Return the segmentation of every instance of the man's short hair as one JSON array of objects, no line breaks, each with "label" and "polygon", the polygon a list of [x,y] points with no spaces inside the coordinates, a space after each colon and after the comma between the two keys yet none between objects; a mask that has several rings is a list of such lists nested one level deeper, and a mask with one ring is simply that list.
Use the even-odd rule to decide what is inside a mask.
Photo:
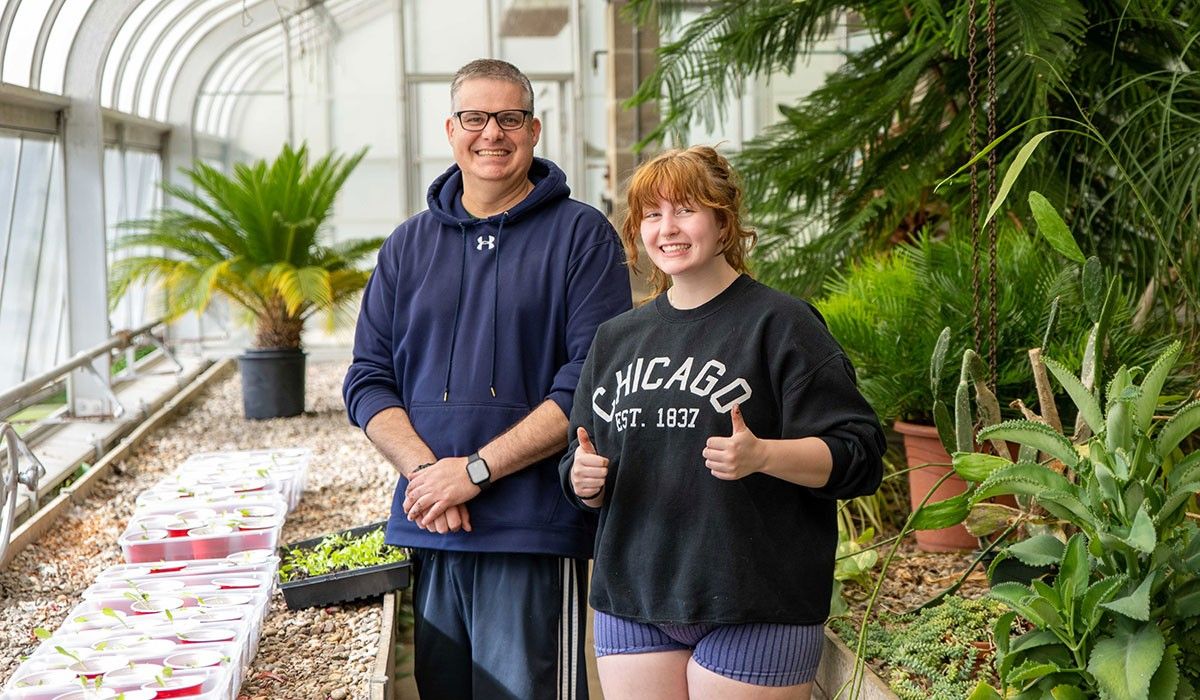
[{"label": "man's short hair", "polygon": [[455,75],[451,85],[451,93],[452,109],[456,109],[456,98],[462,84],[468,80],[479,79],[485,79],[505,81],[519,86],[522,90],[525,103],[522,107],[532,112],[534,108],[534,95],[531,83],[526,75],[513,65],[505,61],[496,59],[477,59],[461,67]]}]

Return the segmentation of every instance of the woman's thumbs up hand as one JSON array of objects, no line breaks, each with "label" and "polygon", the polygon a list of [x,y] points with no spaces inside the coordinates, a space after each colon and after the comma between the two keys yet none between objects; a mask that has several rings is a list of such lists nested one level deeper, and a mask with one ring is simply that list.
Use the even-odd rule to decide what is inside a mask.
[{"label": "woman's thumbs up hand", "polygon": [[755,436],[746,425],[739,404],[731,408],[732,433],[730,437],[709,437],[702,455],[705,460],[705,465],[715,477],[726,480],[735,480],[762,470],[766,463],[766,451],[764,442]]},{"label": "woman's thumbs up hand", "polygon": [[578,446],[575,451],[570,475],[573,491],[587,504],[597,508],[603,501],[603,490],[608,472],[609,460],[598,454],[585,428],[581,426],[577,428]]}]

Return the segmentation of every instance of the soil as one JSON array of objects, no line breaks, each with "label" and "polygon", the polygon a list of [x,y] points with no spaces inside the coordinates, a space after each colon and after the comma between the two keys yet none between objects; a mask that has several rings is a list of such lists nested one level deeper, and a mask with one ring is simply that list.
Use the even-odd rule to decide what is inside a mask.
[{"label": "soil", "polygon": [[[954,553],[933,553],[920,551],[910,536],[903,542],[892,560],[876,603],[876,609],[899,614],[912,610],[953,584],[967,568],[976,556],[974,552]],[[989,590],[983,568],[979,566],[972,572],[956,592],[958,596],[974,599],[982,596]],[[853,611],[861,613],[871,592],[852,582],[845,586],[845,595]],[[879,548],[880,563],[872,573],[873,578],[878,576],[891,545]]]},{"label": "soil", "polygon": [[[900,546],[886,572],[872,615],[881,611],[897,614],[909,612],[931,599],[955,583],[975,558],[975,552],[951,553],[933,553],[920,551],[911,535]],[[847,582],[844,588],[844,596],[850,608],[849,616],[854,622],[856,629],[861,623],[863,614],[872,591],[854,582]],[[988,590],[985,568],[981,565],[972,570],[955,594],[961,597],[975,599],[984,596]],[[871,573],[871,585],[881,576],[883,562],[892,546],[880,547],[880,562]],[[888,677],[888,665],[877,659],[868,661],[872,670],[883,678]],[[851,649],[855,648],[856,639],[843,639]],[[895,535],[889,532],[882,540]]]}]

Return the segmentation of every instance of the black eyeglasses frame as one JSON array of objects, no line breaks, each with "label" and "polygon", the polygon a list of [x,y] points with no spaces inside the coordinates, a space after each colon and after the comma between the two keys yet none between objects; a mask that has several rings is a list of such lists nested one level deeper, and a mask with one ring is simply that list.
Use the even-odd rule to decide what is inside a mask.
[{"label": "black eyeglasses frame", "polygon": [[[519,109],[508,109],[495,112],[489,112],[482,110],[462,110],[452,113],[452,117],[456,118],[463,129],[472,132],[480,132],[485,130],[489,122],[494,120],[499,128],[504,131],[513,131],[518,130],[524,127],[528,121],[534,114],[531,110]],[[483,114],[487,115],[487,121],[478,129],[473,129],[465,125],[462,119],[462,115],[468,113]],[[499,119],[499,115],[513,112],[518,112],[522,114],[523,118],[521,123],[515,127],[507,128],[502,125]]]}]

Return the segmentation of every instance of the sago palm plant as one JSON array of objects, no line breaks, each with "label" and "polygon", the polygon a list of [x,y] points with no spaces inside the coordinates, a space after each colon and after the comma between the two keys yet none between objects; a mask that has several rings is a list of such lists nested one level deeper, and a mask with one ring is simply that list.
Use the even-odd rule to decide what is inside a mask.
[{"label": "sago palm plant", "polygon": [[[286,145],[274,161],[235,165],[230,175],[199,161],[183,171],[195,189],[164,181],[163,191],[191,209],[163,208],[149,218],[123,223],[130,233],[116,240],[113,247],[136,251],[113,264],[109,298],[115,303],[133,282],[158,282],[164,292],[167,315],[174,318],[190,311],[203,312],[217,294],[244,310],[255,326],[254,348],[299,349],[304,322],[317,311],[339,312],[365,284],[370,273],[356,265],[379,249],[383,239],[356,240],[328,246],[318,240],[341,187],[365,154],[365,148],[350,156],[326,155],[310,165],[308,147]],[[160,254],[146,254],[144,250],[160,250]]]},{"label": "sago palm plant", "polygon": [[[846,2],[842,0],[719,0],[704,4],[701,16],[685,23],[683,11],[698,6],[685,0],[630,0],[631,9],[643,23],[655,22],[673,37],[660,48],[657,69],[643,84],[634,102],[658,101],[663,119],[645,140],[685,139],[693,123],[712,124],[736,107],[744,85],[796,70],[833,38],[840,22],[847,22],[866,39],[844,50],[845,63],[809,95],[779,107],[780,119],[749,142],[733,160],[745,179],[747,208],[761,232],[756,271],[763,280],[794,293],[815,295],[827,273],[856,258],[923,231],[942,231],[949,220],[964,224],[969,198],[966,176],[935,190],[935,184],[971,157],[968,76],[968,0]],[[1168,280],[1163,253],[1188,244],[1198,208],[1195,107],[1198,94],[1200,4],[1179,2],[1085,2],[1081,0],[996,0],[995,69],[997,133],[1016,128],[1026,137],[1048,128],[1046,119],[1087,115],[1100,132],[1122,141],[1117,153],[1144,189],[1160,186],[1151,198],[1165,236],[1153,236],[1127,180],[1115,177],[1113,158],[1080,135],[1060,131],[1045,142],[1013,197],[1023,203],[1029,190],[1043,191],[1085,233],[1084,252],[1123,262],[1125,279],[1141,290],[1151,279]],[[989,142],[983,128],[986,101],[988,0],[974,0],[979,107],[977,149]],[[1025,138],[1010,138],[999,145],[1001,170]],[[1194,246],[1179,254],[1181,268],[1197,259]],[[1178,302],[1181,294],[1174,290],[1165,307]],[[1013,213],[1028,222],[1027,209]]]}]

